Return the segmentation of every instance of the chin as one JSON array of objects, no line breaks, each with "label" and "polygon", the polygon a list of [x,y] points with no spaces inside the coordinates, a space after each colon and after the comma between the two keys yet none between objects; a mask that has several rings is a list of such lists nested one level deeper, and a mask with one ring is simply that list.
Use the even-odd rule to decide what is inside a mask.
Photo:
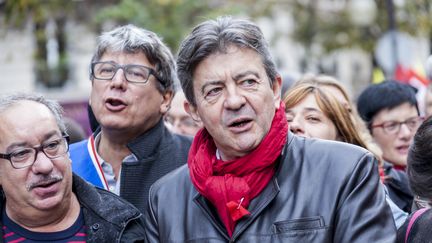
[{"label": "chin", "polygon": [[34,207],[40,210],[49,210],[54,208],[60,205],[62,201],[62,197],[58,195],[54,196],[49,198],[38,200],[34,203]]}]

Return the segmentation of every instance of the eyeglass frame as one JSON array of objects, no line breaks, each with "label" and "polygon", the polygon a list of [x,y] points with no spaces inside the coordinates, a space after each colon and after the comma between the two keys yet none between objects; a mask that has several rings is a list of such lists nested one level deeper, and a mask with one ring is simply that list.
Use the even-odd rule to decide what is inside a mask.
[{"label": "eyeglass frame", "polygon": [[66,144],[65,142],[66,147],[66,151],[63,153],[53,157],[46,154],[44,150],[43,149],[45,145],[42,144],[38,146],[34,147],[30,147],[27,149],[33,149],[36,151],[34,159],[34,161],[28,165],[21,167],[16,167],[12,161],[12,154],[14,154],[13,152],[11,153],[6,154],[0,153],[0,157],[1,159],[5,159],[9,161],[11,165],[14,169],[21,169],[30,167],[36,162],[39,152],[42,152],[47,158],[51,159],[55,159],[60,157],[68,153],[69,149],[69,142],[70,140],[69,135],[65,134],[66,135],[62,135],[62,139],[66,140]]},{"label": "eyeglass frame", "polygon": [[[157,80],[163,84],[165,84],[164,83],[157,73],[153,68],[142,65],[134,64],[128,64],[122,65],[112,62],[92,62],[90,66],[90,73],[91,77],[100,80],[112,80],[120,68],[121,69],[123,70],[124,79],[125,78],[127,82],[141,84],[146,84],[148,81],[151,75],[153,75]],[[149,74],[145,82],[143,82],[131,81],[127,78],[125,69],[129,68],[132,67],[138,67],[143,68],[149,70]],[[97,64],[101,63],[114,65],[115,69],[111,78],[97,78],[94,72],[94,68]]]},{"label": "eyeglass frame", "polygon": [[415,204],[418,209],[425,208],[431,208],[431,204],[432,205],[430,200],[420,197],[417,195],[416,195],[413,200]]},{"label": "eyeglass frame", "polygon": [[170,124],[174,126],[176,121],[178,120],[180,125],[191,128],[198,127],[199,127],[198,123],[191,117],[190,116],[186,116],[179,118],[169,119],[173,117],[168,114],[167,113],[164,117],[164,121],[169,123]]},{"label": "eyeglass frame", "polygon": [[[385,133],[388,134],[398,134],[403,124],[405,124],[410,131],[412,131],[412,128],[411,128],[406,124],[410,121],[414,119],[417,119],[415,120],[419,121],[419,125],[420,127],[421,123],[424,119],[424,118],[420,116],[416,116],[416,117],[409,118],[402,122],[396,121],[386,121],[379,124],[373,125],[371,125],[371,129],[376,128],[382,128]],[[387,128],[384,126],[390,122],[398,123],[397,124],[398,128],[394,131],[396,132],[389,132],[385,129]]]}]

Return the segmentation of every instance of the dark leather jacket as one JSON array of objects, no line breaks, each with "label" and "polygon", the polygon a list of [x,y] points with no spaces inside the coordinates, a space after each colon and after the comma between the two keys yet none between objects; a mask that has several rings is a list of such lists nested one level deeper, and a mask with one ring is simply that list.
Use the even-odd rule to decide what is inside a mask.
[{"label": "dark leather jacket", "polygon": [[[84,218],[84,222],[87,227],[87,237],[86,242],[93,242],[97,243],[102,242],[144,242],[145,240],[143,217],[140,211],[125,200],[110,192],[95,187],[89,184],[79,177],[73,174],[73,182],[72,189],[79,201]],[[4,207],[5,199],[2,189],[0,193],[2,200],[0,202],[0,209]],[[4,242],[1,230],[0,243]],[[2,226],[1,221],[0,226]]]},{"label": "dark leather jacket", "polygon": [[145,216],[146,235],[149,242],[338,242],[342,243],[355,242],[395,242],[396,230],[392,215],[379,181],[377,162],[369,152],[356,146],[338,142],[301,138],[289,133],[288,141],[279,159],[278,170],[273,178],[259,196],[252,200],[248,209],[252,214],[238,221],[233,236],[229,237],[214,208],[207,200],[196,191],[190,180],[187,165],[179,168],[156,182],[150,190],[148,210]]},{"label": "dark leather jacket", "polygon": [[[120,196],[138,208],[141,212],[145,212],[146,205],[148,200],[148,192],[151,185],[159,178],[186,163],[189,149],[192,139],[188,137],[172,133],[168,130],[161,119],[154,127],[127,144],[128,148],[137,158],[139,162],[122,163],[121,171]],[[87,147],[88,140],[70,145],[70,154],[73,162],[72,167],[74,172],[86,180],[91,182],[94,178],[90,178],[93,174],[86,172],[94,166],[90,161],[90,155],[88,145]],[[95,132],[94,137],[100,132],[100,129]]]},{"label": "dark leather jacket", "polygon": [[393,168],[393,165],[385,161],[383,167],[385,176],[387,177],[384,182],[387,187],[389,196],[392,200],[398,207],[404,211],[409,213],[411,212],[411,208],[413,204],[413,199],[414,197],[409,185],[408,177],[405,171],[400,171]]}]

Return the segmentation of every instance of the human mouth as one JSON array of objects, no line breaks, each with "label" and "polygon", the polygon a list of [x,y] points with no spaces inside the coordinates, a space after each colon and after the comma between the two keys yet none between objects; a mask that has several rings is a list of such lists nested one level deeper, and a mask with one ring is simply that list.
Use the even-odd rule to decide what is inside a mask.
[{"label": "human mouth", "polygon": [[404,155],[408,154],[409,149],[409,145],[404,145],[400,146],[397,146],[396,149],[397,150],[399,154],[403,154]]},{"label": "human mouth", "polygon": [[51,195],[56,193],[59,182],[62,181],[63,177],[61,176],[52,176],[48,178],[45,178],[36,182],[31,183],[27,188],[28,191],[32,191],[36,194],[42,197]]},{"label": "human mouth", "polygon": [[127,107],[127,105],[123,100],[114,98],[107,98],[105,102],[107,109],[111,111],[115,111],[117,112],[122,110]]},{"label": "human mouth", "polygon": [[252,119],[248,118],[239,118],[232,121],[228,124],[228,129],[233,132],[236,133],[238,133],[246,131],[250,129],[252,125]]}]

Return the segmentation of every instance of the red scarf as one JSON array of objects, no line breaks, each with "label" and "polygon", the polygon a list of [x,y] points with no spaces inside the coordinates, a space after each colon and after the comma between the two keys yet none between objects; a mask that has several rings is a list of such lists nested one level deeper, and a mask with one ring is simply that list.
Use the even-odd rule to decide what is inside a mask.
[{"label": "red scarf", "polygon": [[201,129],[196,135],[190,149],[188,163],[192,182],[201,195],[208,199],[216,208],[219,215],[227,230],[229,236],[232,236],[237,220],[250,213],[247,209],[251,200],[257,196],[262,191],[272,178],[275,172],[276,161],[286,143],[288,129],[288,125],[285,114],[284,104],[281,102],[280,108],[275,113],[270,130],[259,145],[249,154],[235,160],[229,161],[223,161],[216,158],[216,147],[212,138],[206,129]]}]

